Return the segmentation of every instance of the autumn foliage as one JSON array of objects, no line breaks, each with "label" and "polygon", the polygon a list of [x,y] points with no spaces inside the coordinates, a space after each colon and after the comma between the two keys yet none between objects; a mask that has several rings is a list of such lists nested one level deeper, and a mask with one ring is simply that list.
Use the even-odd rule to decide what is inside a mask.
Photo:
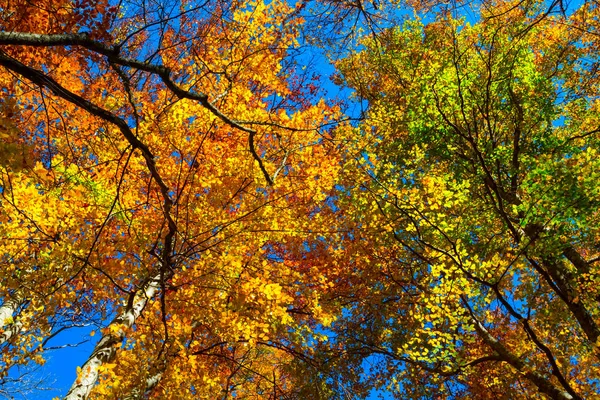
[{"label": "autumn foliage", "polygon": [[[208,398],[367,398],[373,389],[397,398],[438,399],[538,398],[579,399],[600,397],[600,274],[600,214],[598,4],[589,1],[572,8],[562,2],[504,1],[447,5],[441,2],[221,1],[76,1],[0,1],[0,392],[9,394],[22,367],[43,365],[60,332],[80,329],[95,346],[70,388],[60,394],[66,398]],[[336,69],[330,80],[353,92],[348,98],[328,98],[320,68],[327,56]],[[424,16],[404,19],[400,11],[412,9]],[[322,54],[316,66],[310,54]]]}]

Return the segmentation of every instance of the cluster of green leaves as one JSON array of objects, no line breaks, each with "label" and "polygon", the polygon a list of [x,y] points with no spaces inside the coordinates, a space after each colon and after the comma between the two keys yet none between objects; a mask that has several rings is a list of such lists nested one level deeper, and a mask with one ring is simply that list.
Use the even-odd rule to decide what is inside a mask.
[{"label": "cluster of green leaves", "polygon": [[[547,3],[506,3],[484,4],[477,22],[470,22],[442,10],[428,23],[415,19],[364,41],[365,50],[338,63],[344,81],[371,104],[364,123],[348,134],[357,139],[353,169],[362,169],[367,178],[349,202],[359,202],[363,239],[374,253],[373,265],[379,268],[378,286],[370,302],[363,299],[353,305],[351,321],[339,321],[340,341],[355,344],[357,352],[383,354],[383,378],[377,381],[395,393],[417,397],[492,397],[511,392],[511,398],[528,398],[545,395],[554,398],[591,398],[598,394],[598,289],[593,285],[598,252],[598,145],[598,110],[595,38],[586,25],[595,23],[596,5],[586,4],[569,16],[545,14]],[[380,301],[384,317],[372,314],[372,303]],[[356,324],[363,325],[370,314],[371,330],[349,328]]]}]

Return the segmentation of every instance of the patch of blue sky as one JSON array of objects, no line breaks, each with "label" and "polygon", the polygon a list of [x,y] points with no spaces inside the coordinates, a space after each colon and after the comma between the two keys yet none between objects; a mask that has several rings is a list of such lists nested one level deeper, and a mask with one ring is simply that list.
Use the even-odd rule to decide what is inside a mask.
[{"label": "patch of blue sky", "polygon": [[[77,368],[84,364],[92,352],[95,346],[102,336],[100,331],[108,321],[115,317],[115,305],[106,303],[109,318],[103,318],[99,315],[84,316],[80,314],[72,315],[58,315],[50,320],[56,326],[43,342],[46,362],[43,367],[37,367],[32,363],[26,365],[13,367],[9,371],[9,377],[23,380],[17,382],[24,387],[17,387],[11,394],[14,399],[41,400],[64,396],[77,377]],[[27,392],[27,384],[37,385],[31,392]]]}]

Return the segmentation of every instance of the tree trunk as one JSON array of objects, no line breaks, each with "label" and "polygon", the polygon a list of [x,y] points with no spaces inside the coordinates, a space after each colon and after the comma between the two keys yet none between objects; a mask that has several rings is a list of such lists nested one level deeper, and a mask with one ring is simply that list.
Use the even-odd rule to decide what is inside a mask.
[{"label": "tree trunk", "polygon": [[467,305],[467,309],[471,316],[475,329],[484,342],[496,352],[502,360],[510,365],[514,368],[519,371],[543,393],[553,399],[562,400],[582,400],[577,394],[571,394],[566,391],[561,389],[543,375],[532,369],[520,358],[513,353],[494,337],[493,337],[483,325],[474,315],[471,309]]},{"label": "tree trunk", "polygon": [[22,325],[21,321],[16,321],[15,319],[17,315],[15,315],[18,309],[23,303],[23,299],[20,292],[16,292],[6,300],[0,307],[0,346],[7,341],[21,329]]},{"label": "tree trunk", "polygon": [[146,379],[145,384],[143,391],[138,388],[134,390],[126,397],[122,400],[137,400],[147,398],[147,395],[159,384],[162,377],[163,373],[164,372],[160,371]]},{"label": "tree trunk", "polygon": [[94,349],[91,355],[81,368],[81,372],[65,397],[64,400],[79,400],[86,399],[97,382],[100,367],[105,363],[112,361],[116,355],[117,347],[124,340],[126,330],[131,328],[147,303],[156,293],[160,287],[160,275],[157,275],[143,285],[138,291],[131,293],[129,301],[127,305],[121,312],[108,326],[108,331],[100,340]]}]

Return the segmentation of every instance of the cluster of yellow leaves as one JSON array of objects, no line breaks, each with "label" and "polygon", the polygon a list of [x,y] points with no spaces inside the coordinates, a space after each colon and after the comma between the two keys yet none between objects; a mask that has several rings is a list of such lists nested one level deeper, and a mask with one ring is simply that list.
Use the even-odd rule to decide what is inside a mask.
[{"label": "cluster of yellow leaves", "polygon": [[[305,322],[331,324],[335,311],[322,304],[322,296],[335,289],[335,280],[326,278],[328,258],[308,260],[293,255],[278,244],[301,250],[311,242],[321,243],[323,234],[312,233],[334,225],[335,216],[323,203],[333,191],[340,168],[339,155],[319,126],[339,116],[339,111],[321,102],[295,110],[275,105],[293,95],[288,79],[293,72],[281,69],[288,50],[297,45],[298,26],[302,23],[291,6],[283,1],[254,1],[222,10],[186,14],[178,30],[166,29],[157,56],[181,89],[204,93],[223,115],[254,131],[255,155],[249,149],[249,133],[229,125],[198,101],[175,98],[157,77],[134,75],[127,88],[117,71],[80,49],[35,49],[20,60],[48,75],[69,90],[125,120],[154,157],[156,168],[174,204],[169,213],[176,225],[169,276],[162,282],[158,297],[150,300],[132,329],[111,323],[100,333],[127,340],[114,359],[100,366],[101,381],[92,395],[100,399],[144,389],[145,381],[154,371],[162,375],[153,397],[211,398],[233,389],[240,396],[263,393],[275,384],[286,391],[286,367],[294,358],[279,345],[313,335]],[[34,90],[2,71],[0,81],[20,97],[2,103],[0,141],[23,138],[26,164],[17,167],[13,161],[0,162],[1,194],[0,231],[3,274],[1,298],[7,298],[10,291],[22,291],[30,305],[18,317],[24,332],[12,341],[14,359],[3,359],[6,371],[17,361],[18,341],[31,350],[52,332],[49,322],[56,315],[69,316],[63,323],[110,316],[128,304],[129,294],[155,275],[164,261],[161,252],[166,233],[165,198],[139,150],[133,149],[118,129],[44,90]],[[108,35],[105,25],[96,26],[90,37],[123,38],[143,26],[144,20],[127,4]],[[123,49],[136,57],[135,45],[153,46],[152,40],[142,33],[134,35]],[[50,11],[45,22],[31,21],[31,31],[50,34],[57,29]],[[66,21],[80,12],[65,2],[61,12]],[[257,156],[275,184],[267,188]],[[93,11],[102,14],[107,5],[96,1]],[[109,13],[94,20],[93,13],[88,17],[99,25]],[[342,264],[331,271],[338,275]]]},{"label": "cluster of yellow leaves", "polygon": [[[177,225],[171,280],[162,283],[160,299],[152,299],[115,360],[100,367],[102,378],[93,395],[101,398],[145,389],[146,366],[164,375],[155,397],[212,398],[240,385],[238,396],[264,393],[260,385],[276,384],[260,377],[277,375],[276,367],[289,361],[290,354],[271,346],[297,326],[288,310],[295,307],[313,315],[316,320],[328,323],[332,318],[320,309],[318,289],[331,283],[317,277],[323,268],[303,269],[302,260],[285,261],[285,254],[273,254],[272,243],[297,240],[300,247],[306,239],[297,234],[328,222],[319,214],[309,219],[315,201],[323,200],[332,186],[337,162],[322,145],[317,126],[330,111],[322,103],[296,113],[269,109],[268,96],[283,97],[290,95],[281,62],[287,48],[295,45],[296,18],[289,19],[292,8],[284,2],[253,2],[233,9],[231,19],[217,14],[204,25],[192,20],[181,23],[181,31],[165,30],[159,57],[163,65],[173,70],[183,89],[204,91],[223,113],[256,129],[256,147],[269,175],[281,170],[274,188],[264,188],[264,176],[248,149],[248,133],[231,128],[196,101],[173,99],[171,92],[155,82],[140,84],[129,94],[119,76],[99,63],[90,69],[83,53],[38,49],[26,55],[28,63],[46,72],[64,86],[116,114],[132,116],[135,106],[136,134],[153,152],[159,173],[177,204],[171,214]],[[138,152],[133,152],[117,130],[47,93],[29,92],[25,84],[19,102],[37,109],[22,112],[21,118],[0,120],[12,135],[20,130],[34,145],[32,154],[42,161],[20,171],[2,164],[1,254],[6,256],[2,279],[3,299],[10,290],[26,291],[34,304],[44,301],[49,306],[39,312],[79,311],[87,291],[93,305],[128,303],[124,291],[135,289],[147,278],[152,277],[161,261],[158,249],[165,234],[163,208],[164,200]],[[7,7],[12,12],[28,18],[21,30],[48,33],[69,31],[58,27],[58,16],[67,21],[76,14],[68,2],[44,5],[46,11],[33,16],[33,6]],[[17,352],[33,348],[33,342],[50,333],[44,324],[50,314],[32,316],[33,307],[18,316],[25,332],[12,343]],[[116,26],[115,37],[123,37],[144,22],[142,17]],[[111,324],[102,335],[125,336],[123,326]],[[299,287],[298,282],[311,281],[305,274],[310,271],[319,285]],[[36,136],[37,127],[43,127],[45,134]],[[7,369],[15,360],[3,359]],[[4,114],[17,108],[14,101]],[[106,311],[92,308],[91,313]]]}]

